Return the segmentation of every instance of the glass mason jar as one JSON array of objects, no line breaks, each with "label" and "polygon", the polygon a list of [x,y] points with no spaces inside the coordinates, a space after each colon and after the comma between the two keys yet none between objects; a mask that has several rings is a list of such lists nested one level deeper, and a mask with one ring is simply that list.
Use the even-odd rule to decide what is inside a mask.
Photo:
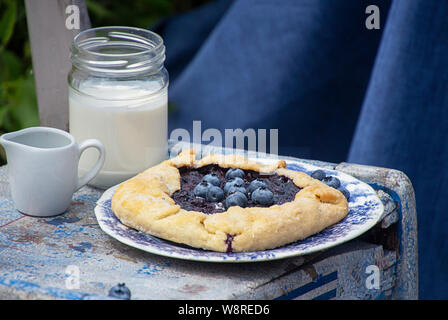
[{"label": "glass mason jar", "polygon": [[[167,105],[168,99],[168,71],[164,68],[165,50],[162,38],[151,31],[129,27],[102,27],[85,30],[74,37],[71,49],[72,69],[68,77],[69,91],[69,130],[78,142],[91,138],[99,139],[106,148],[106,158],[104,166],[98,175],[90,184],[100,188],[107,188],[128,179],[149,167],[157,164],[168,157],[167,143],[168,133]],[[82,175],[94,165],[98,156],[95,150],[86,150],[80,159],[79,174]]]}]

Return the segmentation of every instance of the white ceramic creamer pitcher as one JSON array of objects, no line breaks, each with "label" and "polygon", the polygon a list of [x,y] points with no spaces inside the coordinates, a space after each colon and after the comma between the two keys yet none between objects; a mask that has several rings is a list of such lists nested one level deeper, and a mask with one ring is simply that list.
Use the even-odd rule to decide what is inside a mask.
[{"label": "white ceramic creamer pitcher", "polygon": [[[93,139],[86,140],[78,145],[73,137],[65,131],[48,127],[31,127],[22,130],[5,134],[0,137],[0,143],[6,151],[12,199],[17,210],[23,213],[34,216],[52,216],[65,212],[70,205],[73,193],[89,182],[97,175],[104,163],[105,157],[105,150],[100,141]],[[98,149],[99,155],[96,164],[82,177],[78,179],[78,164],[81,153],[91,147]]]}]

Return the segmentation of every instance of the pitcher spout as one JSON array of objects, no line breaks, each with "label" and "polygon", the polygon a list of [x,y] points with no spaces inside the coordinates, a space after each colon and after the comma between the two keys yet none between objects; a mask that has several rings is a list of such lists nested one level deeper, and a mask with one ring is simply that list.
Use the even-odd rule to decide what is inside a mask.
[{"label": "pitcher spout", "polygon": [[11,138],[15,137],[17,132],[10,132],[12,133],[7,133],[0,136],[0,146],[1,144],[4,148],[6,152],[15,146],[17,147],[19,144],[16,142],[11,140]]},{"label": "pitcher spout", "polygon": [[68,148],[74,144],[75,142],[74,138],[67,132],[55,128],[47,127],[30,127],[17,131],[0,135],[0,144],[4,147],[6,151],[11,150],[22,150],[25,152],[45,152],[59,148]]}]

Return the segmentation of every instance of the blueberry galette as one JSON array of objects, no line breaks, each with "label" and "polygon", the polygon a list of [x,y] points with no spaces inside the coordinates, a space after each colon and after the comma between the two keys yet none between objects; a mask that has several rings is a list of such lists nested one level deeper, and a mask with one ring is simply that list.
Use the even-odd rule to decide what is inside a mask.
[{"label": "blueberry galette", "polygon": [[147,170],[124,182],[118,187],[112,199],[112,209],[123,224],[149,234],[168,240],[203,249],[224,252],[236,252],[262,250],[277,247],[306,238],[343,219],[348,213],[347,191],[325,183],[325,174],[316,173],[317,179],[304,173],[287,169],[284,161],[279,161],[269,165],[261,164],[239,155],[224,155],[212,154],[195,161],[195,150],[188,150]]}]

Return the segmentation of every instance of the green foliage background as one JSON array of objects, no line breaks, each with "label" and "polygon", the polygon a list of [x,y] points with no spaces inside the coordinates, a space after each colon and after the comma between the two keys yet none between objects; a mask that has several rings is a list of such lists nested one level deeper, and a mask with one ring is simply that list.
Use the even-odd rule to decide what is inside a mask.
[{"label": "green foliage background", "polygon": [[[39,125],[39,121],[34,79],[32,71],[32,62],[30,44],[27,28],[24,0],[0,0],[0,134]],[[192,9],[211,0],[135,0],[131,1],[87,0],[86,2],[92,27],[119,25],[147,28],[162,18],[180,13]],[[0,147],[0,164],[5,163],[4,149]]]},{"label": "green foliage background", "polygon": [[2,0],[0,3],[0,105],[0,133],[14,131],[26,127],[39,124],[33,75],[31,65],[31,54],[30,45],[27,34],[26,18],[24,5],[21,1],[13,0]]},{"label": "green foliage background", "polygon": [[161,19],[165,17],[181,13],[195,8],[212,0],[136,0],[128,1],[94,0],[86,0],[87,7],[89,12],[89,16],[91,20],[92,27],[109,26],[113,25],[132,26],[136,27],[147,28]]}]

